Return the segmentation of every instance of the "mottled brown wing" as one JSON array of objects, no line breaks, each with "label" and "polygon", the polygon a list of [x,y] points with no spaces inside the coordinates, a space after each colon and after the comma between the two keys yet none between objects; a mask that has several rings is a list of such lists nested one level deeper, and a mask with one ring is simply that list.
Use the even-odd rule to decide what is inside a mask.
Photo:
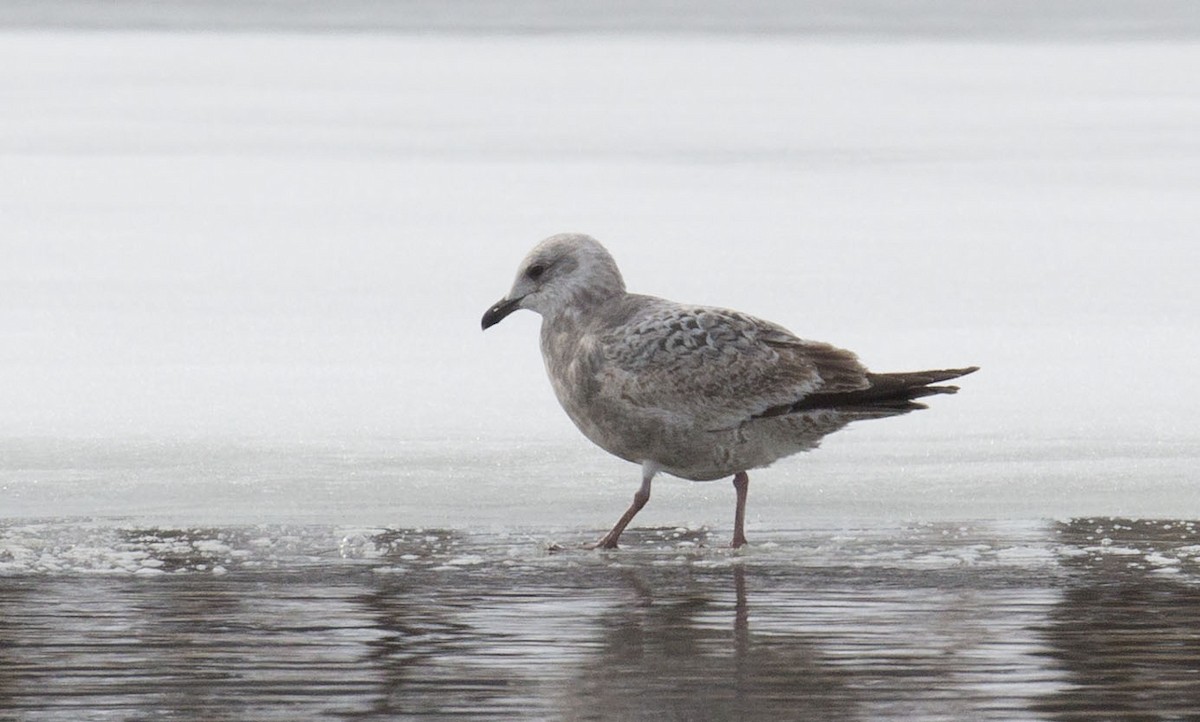
[{"label": "mottled brown wing", "polygon": [[848,392],[868,387],[867,373],[853,354],[826,344],[799,339],[782,327],[738,312],[710,307],[683,306],[663,301],[643,305],[633,317],[624,319],[597,336],[604,361],[599,365],[598,378],[602,395],[620,399],[633,407],[694,420],[699,425],[712,430],[733,428],[772,409],[788,407],[815,393]]}]

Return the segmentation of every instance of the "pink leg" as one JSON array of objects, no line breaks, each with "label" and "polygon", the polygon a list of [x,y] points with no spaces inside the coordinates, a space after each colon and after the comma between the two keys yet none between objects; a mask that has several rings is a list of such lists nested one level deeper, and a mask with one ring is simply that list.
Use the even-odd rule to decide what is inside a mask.
[{"label": "pink leg", "polygon": [[614,549],[618,546],[617,542],[621,534],[630,522],[649,500],[652,476],[644,476],[642,485],[635,495],[632,503],[613,528],[596,544],[596,548],[607,549]]},{"label": "pink leg", "polygon": [[748,474],[742,470],[734,476],[733,481],[737,497],[736,503],[734,532],[731,546],[736,549],[744,546],[747,542],[744,532],[745,507],[748,487]]}]

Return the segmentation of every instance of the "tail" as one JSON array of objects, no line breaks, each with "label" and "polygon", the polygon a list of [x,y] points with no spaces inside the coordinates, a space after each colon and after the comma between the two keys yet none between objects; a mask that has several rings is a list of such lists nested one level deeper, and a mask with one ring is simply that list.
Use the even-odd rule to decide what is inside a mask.
[{"label": "tail", "polygon": [[914,399],[939,394],[955,394],[959,387],[951,385],[945,386],[931,385],[976,372],[980,367],[973,366],[964,368],[901,373],[867,373],[867,379],[871,385],[865,389],[847,392],[814,393],[791,405],[787,413],[792,413],[823,409],[859,412],[867,414],[892,415],[927,408],[924,404],[915,402]]}]

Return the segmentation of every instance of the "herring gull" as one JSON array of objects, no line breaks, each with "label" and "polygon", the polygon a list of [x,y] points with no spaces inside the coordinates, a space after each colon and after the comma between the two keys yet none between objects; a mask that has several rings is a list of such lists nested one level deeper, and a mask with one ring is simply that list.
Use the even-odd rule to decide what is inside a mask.
[{"label": "herring gull", "polygon": [[872,373],[852,353],[824,343],[801,339],[780,326],[737,311],[678,303],[656,297],[628,293],[614,259],[598,241],[583,234],[559,234],[543,240],[523,259],[510,292],[482,316],[485,331],[518,309],[529,309],[542,315],[541,348],[547,372],[561,406],[585,436],[606,451],[642,467],[642,483],[627,511],[596,547],[614,549],[622,532],[650,498],[651,481],[659,471],[698,482],[731,476],[737,494],[732,547],[743,547],[748,470],[764,467],[783,457],[816,448],[823,437],[854,421],[888,417],[927,407],[913,399],[958,391],[956,386],[934,385],[975,371],[978,367],[899,373]]}]

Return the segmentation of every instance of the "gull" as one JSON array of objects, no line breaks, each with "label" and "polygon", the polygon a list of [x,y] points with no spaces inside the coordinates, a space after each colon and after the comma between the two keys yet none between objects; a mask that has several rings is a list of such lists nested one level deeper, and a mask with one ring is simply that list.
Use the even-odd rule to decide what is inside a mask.
[{"label": "gull", "polygon": [[816,448],[822,438],[854,421],[890,417],[926,407],[913,399],[958,391],[957,386],[933,385],[977,371],[978,367],[899,373],[872,373],[852,353],[822,342],[801,339],[780,326],[731,309],[678,303],[651,296],[628,293],[614,258],[598,241],[584,234],[566,233],[552,236],[537,244],[521,262],[510,292],[483,315],[481,328],[488,329],[521,308],[541,314],[540,345],[547,373],[561,407],[585,436],[608,453],[642,466],[642,482],[631,505],[595,547],[614,550],[623,531],[650,498],[651,482],[659,472],[694,481],[709,481],[732,476],[736,499],[732,547],[745,546],[744,522],[749,470],[765,467],[786,456]]}]

